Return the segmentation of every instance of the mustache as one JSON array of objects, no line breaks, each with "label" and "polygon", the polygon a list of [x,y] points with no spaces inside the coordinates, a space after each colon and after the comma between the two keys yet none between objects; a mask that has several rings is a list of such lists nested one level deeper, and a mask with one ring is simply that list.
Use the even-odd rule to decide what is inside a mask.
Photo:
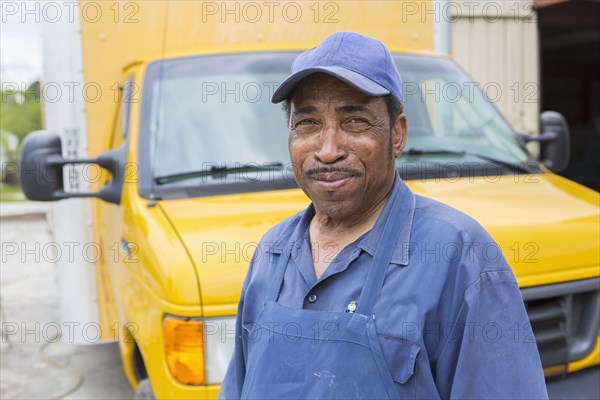
[{"label": "mustache", "polygon": [[362,176],[362,173],[354,169],[345,167],[318,167],[316,168],[312,168],[305,171],[305,176],[311,178],[318,174],[327,173],[346,173],[357,176]]}]

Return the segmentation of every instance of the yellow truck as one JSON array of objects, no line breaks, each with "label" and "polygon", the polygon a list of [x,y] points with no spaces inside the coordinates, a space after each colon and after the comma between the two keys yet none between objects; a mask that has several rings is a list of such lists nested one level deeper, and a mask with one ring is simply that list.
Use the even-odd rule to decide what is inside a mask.
[{"label": "yellow truck", "polygon": [[[527,136],[515,132],[473,81],[445,52],[449,20],[414,11],[417,6],[431,10],[443,2],[362,1],[324,2],[224,2],[162,1],[83,1],[62,5],[63,19],[44,24],[44,81],[46,130],[30,134],[21,146],[21,175],[23,191],[32,200],[53,201],[54,242],[75,249],[74,256],[57,260],[63,321],[70,321],[72,343],[119,342],[125,373],[140,398],[215,398],[234,346],[234,321],[241,285],[256,244],[269,227],[307,206],[309,201],[294,183],[287,147],[287,128],[283,111],[268,102],[275,87],[286,76],[296,55],[335,31],[352,30],[378,38],[391,48],[403,79],[409,135],[405,153],[395,161],[400,174],[413,191],[456,207],[480,221],[495,239],[517,275],[547,375],[576,371],[600,363],[599,194],[552,173],[566,167],[568,150],[568,127],[559,113],[542,113],[539,135]],[[514,340],[532,340],[529,327],[514,327]],[[533,157],[524,145],[531,140],[540,144],[539,160]],[[453,249],[422,249],[442,258]]]}]

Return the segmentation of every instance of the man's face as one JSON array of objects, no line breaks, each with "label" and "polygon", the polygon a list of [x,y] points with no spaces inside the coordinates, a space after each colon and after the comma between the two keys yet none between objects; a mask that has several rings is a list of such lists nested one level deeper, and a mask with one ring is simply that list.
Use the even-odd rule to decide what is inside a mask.
[{"label": "man's face", "polygon": [[394,159],[400,155],[405,143],[407,122],[403,115],[391,124],[385,100],[381,97],[372,97],[362,93],[338,79],[326,74],[312,74],[300,82],[291,99],[289,130],[289,149],[296,179],[302,189],[313,202],[318,212],[332,218],[342,218],[368,211],[380,202],[389,192],[393,183],[395,166]]}]

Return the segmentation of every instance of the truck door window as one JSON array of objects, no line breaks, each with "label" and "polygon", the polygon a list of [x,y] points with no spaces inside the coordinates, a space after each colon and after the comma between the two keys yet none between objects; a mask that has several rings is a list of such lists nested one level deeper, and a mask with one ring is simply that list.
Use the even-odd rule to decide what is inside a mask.
[{"label": "truck door window", "polygon": [[110,148],[115,148],[120,146],[128,136],[129,128],[129,118],[131,103],[135,101],[135,85],[133,78],[129,78],[121,87],[119,91],[119,100],[118,109],[112,135]]}]

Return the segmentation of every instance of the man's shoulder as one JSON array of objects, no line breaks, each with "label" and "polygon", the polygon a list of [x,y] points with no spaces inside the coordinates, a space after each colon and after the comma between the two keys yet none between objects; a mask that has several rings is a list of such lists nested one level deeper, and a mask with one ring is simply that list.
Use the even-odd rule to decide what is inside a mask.
[{"label": "man's shoulder", "polygon": [[489,235],[483,226],[472,217],[461,211],[448,205],[433,199],[418,195],[415,195],[415,211],[413,219],[413,227],[420,227],[429,228],[434,227],[438,230],[442,230],[446,234],[450,232],[454,232],[458,235],[473,238],[484,237],[489,239]]},{"label": "man's shoulder", "polygon": [[264,296],[275,271],[277,258],[273,257],[280,255],[288,244],[290,235],[301,220],[306,209],[291,216],[271,227],[262,237],[253,255],[245,285],[245,290],[246,294],[251,293],[250,297],[254,297],[264,300]]},{"label": "man's shoulder", "polygon": [[505,270],[509,269],[500,247],[493,238],[481,224],[473,218],[463,212],[441,202],[421,196],[416,196],[415,213],[413,219],[411,241],[424,241],[415,245],[423,244],[424,248],[439,248],[444,255],[452,254],[453,249],[457,249],[458,254],[468,255],[467,259],[476,260],[481,272],[492,270]]},{"label": "man's shoulder", "polygon": [[292,215],[273,226],[264,234],[260,241],[261,246],[268,251],[274,249],[279,249],[285,245],[296,227],[300,222],[306,211],[305,209]]},{"label": "man's shoulder", "polygon": [[[516,285],[514,274],[506,260],[500,247],[482,225],[467,214],[448,205],[432,199],[421,196],[415,196],[416,198],[411,237],[412,255],[412,260],[423,261],[430,266],[433,261],[437,266],[448,265],[445,276],[439,268],[435,271],[436,276],[444,276],[444,281],[453,288],[451,292],[453,297],[457,293],[466,293],[467,289],[477,283],[485,282],[504,283],[509,282]],[[462,290],[455,290],[460,286]]]}]

